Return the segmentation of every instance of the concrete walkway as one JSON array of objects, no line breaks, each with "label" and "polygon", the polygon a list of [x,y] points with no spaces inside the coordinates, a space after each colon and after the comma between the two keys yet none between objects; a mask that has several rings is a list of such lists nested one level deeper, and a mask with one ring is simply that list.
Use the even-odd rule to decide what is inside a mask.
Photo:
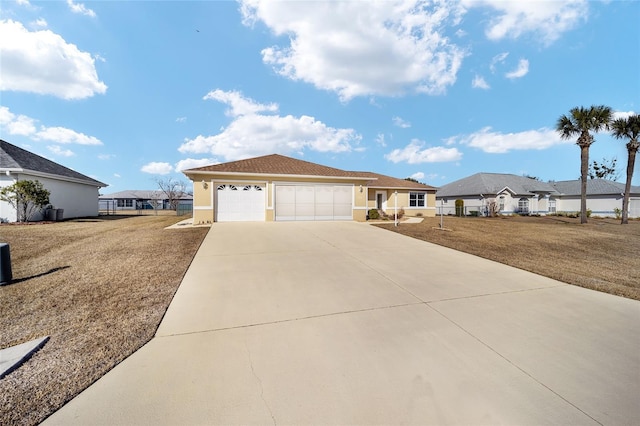
[{"label": "concrete walkway", "polygon": [[640,424],[640,303],[560,283],[543,277],[359,223],[304,223],[268,223],[214,224],[193,261],[154,339],[49,418],[44,424],[332,424],[583,424]]}]

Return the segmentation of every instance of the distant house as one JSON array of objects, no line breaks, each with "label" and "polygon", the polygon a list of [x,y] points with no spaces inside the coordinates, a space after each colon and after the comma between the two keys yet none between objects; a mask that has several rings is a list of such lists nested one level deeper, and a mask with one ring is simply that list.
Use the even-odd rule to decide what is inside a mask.
[{"label": "distant house", "polygon": [[[580,201],[581,193],[579,180],[544,182],[526,177],[509,174],[487,173],[478,173],[442,186],[436,193],[437,207],[443,214],[486,215],[491,203],[495,203],[501,214],[537,214],[572,213],[580,211]],[[587,182],[587,206],[593,216],[616,216],[616,209],[621,209],[625,184],[601,179],[594,179]],[[629,217],[640,217],[640,187],[632,186],[629,213]],[[456,213],[455,200],[462,200],[461,210]]]},{"label": "distant house", "polygon": [[370,172],[347,171],[275,154],[190,169],[182,171],[194,184],[194,223],[204,223],[238,221],[322,221],[345,220],[366,221],[368,213],[372,208],[390,214],[402,208],[408,216],[435,216],[435,188],[431,186]]},{"label": "distant house", "polygon": [[[0,139],[0,187],[9,186],[20,180],[39,180],[50,193],[50,204],[56,208],[63,210],[62,218],[98,216],[98,196],[99,188],[106,187],[107,185],[94,179],[4,141]],[[5,202],[0,201],[0,222],[14,222],[18,219],[15,209]],[[32,220],[42,220],[43,216],[39,213]]]},{"label": "distant house", "polygon": [[[99,196],[99,205],[101,211],[140,210],[147,210],[151,209],[160,210],[167,210],[171,208],[169,199],[164,191],[158,190],[126,190],[118,192]],[[193,203],[193,196],[189,194],[183,194],[178,201],[178,206],[183,206],[190,210]]]}]

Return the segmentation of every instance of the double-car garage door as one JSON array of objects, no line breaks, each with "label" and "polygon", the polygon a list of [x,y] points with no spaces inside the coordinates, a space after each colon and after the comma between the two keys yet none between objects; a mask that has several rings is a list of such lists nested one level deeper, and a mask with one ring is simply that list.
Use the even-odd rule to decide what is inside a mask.
[{"label": "double-car garage door", "polygon": [[[280,184],[276,184],[274,197],[275,211],[275,221],[295,220],[352,220],[353,185]],[[220,222],[243,221],[265,221],[267,192],[264,184],[227,184],[219,184],[216,188],[216,220]]]},{"label": "double-car garage door", "polygon": [[352,212],[353,185],[306,185],[298,184],[284,185],[276,185],[275,198],[275,220],[349,220],[353,219]]}]

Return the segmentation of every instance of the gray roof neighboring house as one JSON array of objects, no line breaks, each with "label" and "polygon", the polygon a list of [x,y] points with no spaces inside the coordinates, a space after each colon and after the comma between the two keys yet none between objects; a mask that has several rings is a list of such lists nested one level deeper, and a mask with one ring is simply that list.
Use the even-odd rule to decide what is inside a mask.
[{"label": "gray roof neighboring house", "polygon": [[[602,179],[587,179],[587,195],[623,195],[625,188],[625,183]],[[581,196],[581,184],[580,180],[570,180],[568,181],[549,182],[557,190],[557,192],[565,196]],[[631,186],[631,194],[640,195],[640,186]]]},{"label": "gray roof neighboring house", "polygon": [[439,188],[436,194],[437,197],[448,197],[486,195],[497,195],[506,189],[515,195],[554,194],[556,190],[551,184],[536,180],[531,178],[509,174],[489,173],[477,173],[475,174],[450,183]]},{"label": "gray roof neighboring house", "polygon": [[[531,196],[537,194],[548,194],[552,196],[581,196],[580,180],[543,182],[526,177],[509,174],[487,173],[478,173],[442,186],[436,193],[436,198],[447,198],[484,195],[489,196],[496,195],[504,190],[509,190],[516,196]],[[624,191],[624,183],[601,179],[588,179],[587,184],[587,195],[621,195]],[[631,195],[640,195],[640,187],[631,186]]]},{"label": "gray roof neighboring house", "polygon": [[[158,190],[125,190],[123,191],[117,192],[110,194],[100,195],[99,199],[103,200],[120,199],[149,200],[158,199],[166,199],[168,198],[164,191]],[[184,194],[179,198],[182,200],[192,200],[193,196],[188,194]]]},{"label": "gray roof neighboring house", "polygon": [[105,187],[108,185],[52,161],[11,144],[3,140],[0,140],[0,171],[5,172],[12,172],[39,175],[44,177],[59,178],[70,181],[92,185],[98,187]]}]

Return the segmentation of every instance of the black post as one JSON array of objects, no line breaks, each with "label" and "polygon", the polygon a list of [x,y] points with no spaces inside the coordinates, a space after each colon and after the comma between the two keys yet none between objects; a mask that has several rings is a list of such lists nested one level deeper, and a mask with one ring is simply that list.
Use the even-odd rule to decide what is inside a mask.
[{"label": "black post", "polygon": [[10,248],[9,244],[5,243],[0,243],[0,285],[10,284],[12,280],[12,274],[10,254]]}]

